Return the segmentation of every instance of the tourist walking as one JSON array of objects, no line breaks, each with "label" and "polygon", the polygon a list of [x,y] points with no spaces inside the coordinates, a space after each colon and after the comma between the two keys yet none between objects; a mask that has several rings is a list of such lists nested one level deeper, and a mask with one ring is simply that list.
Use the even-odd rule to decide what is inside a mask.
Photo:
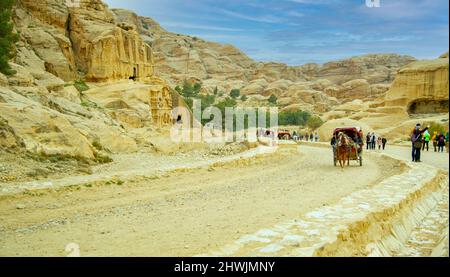
[{"label": "tourist walking", "polygon": [[371,136],[370,132],[369,132],[366,137],[366,150],[369,150],[370,144]]},{"label": "tourist walking", "polygon": [[424,142],[422,147],[422,151],[426,150],[425,149],[425,147],[428,153],[429,149],[429,144],[431,137],[430,132],[429,134],[428,130],[424,132],[423,137],[423,142]]},{"label": "tourist walking", "polygon": [[380,137],[378,137],[377,142],[378,150],[381,150],[382,144],[382,138]]},{"label": "tourist walking", "polygon": [[428,127],[422,130],[421,128],[421,124],[416,124],[416,125],[411,135],[412,149],[412,161],[415,162],[421,162],[420,157],[420,152],[422,148],[422,138],[423,134],[427,129],[428,131]]},{"label": "tourist walking", "polygon": [[435,152],[437,152],[437,148],[438,140],[437,142],[438,135],[436,131],[433,134],[433,135],[431,139],[433,143],[434,151]]},{"label": "tourist walking", "polygon": [[310,135],[310,141],[313,142],[314,138],[314,136],[312,132]]},{"label": "tourist walking", "polygon": [[438,137],[438,152],[444,152],[445,142],[445,137],[443,133],[441,132]]},{"label": "tourist walking", "polygon": [[376,136],[374,132],[372,133],[371,142],[371,149],[374,150],[375,150],[376,144]]},{"label": "tourist walking", "polygon": [[319,140],[319,135],[316,131],[315,136],[315,142],[318,142]]},{"label": "tourist walking", "polygon": [[384,151],[387,143],[387,140],[384,136],[382,139],[382,148]]}]

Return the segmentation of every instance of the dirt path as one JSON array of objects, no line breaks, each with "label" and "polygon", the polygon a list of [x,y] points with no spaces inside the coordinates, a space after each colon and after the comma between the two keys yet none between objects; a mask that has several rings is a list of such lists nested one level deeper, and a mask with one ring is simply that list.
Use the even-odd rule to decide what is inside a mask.
[{"label": "dirt path", "polygon": [[[437,168],[440,168],[449,171],[449,153],[443,152],[434,152],[432,145],[428,151],[421,151],[421,159],[423,163],[428,164]],[[410,147],[396,146],[390,146],[386,148],[386,153],[396,157],[403,160],[408,161],[411,159],[411,153],[412,151]]]},{"label": "dirt path", "polygon": [[23,195],[6,198],[0,201],[0,256],[66,256],[65,247],[72,242],[79,247],[81,256],[190,256],[208,252],[234,241],[241,236],[298,216],[306,212],[325,205],[330,205],[353,192],[373,186],[381,180],[399,172],[401,168],[395,161],[374,156],[367,156],[363,167],[353,166],[343,171],[332,166],[330,149],[301,146],[298,150],[281,150],[274,154],[239,160],[200,169],[187,169],[154,178],[141,177],[124,182],[112,182],[108,185],[74,187],[55,192],[48,192],[42,195]]}]

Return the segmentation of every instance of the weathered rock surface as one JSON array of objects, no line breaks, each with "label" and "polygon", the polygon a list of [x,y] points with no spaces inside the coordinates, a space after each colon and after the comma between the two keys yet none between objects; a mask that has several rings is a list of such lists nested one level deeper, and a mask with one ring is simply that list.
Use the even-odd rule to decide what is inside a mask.
[{"label": "weathered rock surface", "polygon": [[[147,77],[153,74],[152,60],[152,52],[150,46],[144,42],[134,28],[125,24],[116,23],[112,14],[105,4],[98,0],[80,2],[80,8],[68,8],[64,0],[48,0],[39,2],[27,0],[19,0],[14,13],[14,23],[21,32],[22,39],[26,44],[26,48],[31,48],[43,62],[45,70],[67,81],[72,80],[80,76],[89,80],[98,81],[124,79],[131,77]],[[26,57],[22,58],[25,53],[20,53],[18,60],[28,60]]]},{"label": "weathered rock surface", "polygon": [[[99,154],[137,152],[141,138],[132,130],[139,129],[151,130],[153,135],[158,135],[157,129],[172,126],[172,103],[183,103],[177,93],[173,92],[164,80],[153,76],[152,50],[132,24],[115,20],[116,16],[100,1],[81,1],[81,8],[68,8],[64,0],[46,0],[39,2],[24,0],[18,0],[13,12],[13,18],[16,28],[20,33],[20,41],[16,44],[17,54],[10,67],[18,73],[11,76],[0,75],[0,135],[2,139],[0,146],[8,148],[21,148],[30,154],[79,158],[86,160],[99,160]],[[73,80],[82,79],[88,82],[88,85]],[[135,77],[135,81],[128,80],[130,76]],[[153,147],[149,144],[144,146]]]},{"label": "weathered rock surface", "polygon": [[27,151],[38,154],[53,155],[61,155],[89,159],[93,159],[94,155],[91,147],[87,139],[79,133],[77,129],[72,126],[68,120],[57,112],[28,99],[8,89],[0,88],[0,95],[3,100],[0,104],[0,118],[12,133],[23,142],[23,146]]},{"label": "weathered rock surface", "polygon": [[442,58],[432,60],[416,61],[400,69],[395,80],[386,95],[386,101],[388,105],[397,106],[403,106],[407,108],[409,113],[425,113],[448,112],[449,87],[448,89],[449,59],[444,54]]},{"label": "weathered rock surface", "polygon": [[4,74],[0,73],[0,86],[7,86],[8,84],[8,80],[6,76]]},{"label": "weathered rock surface", "polygon": [[153,78],[145,82],[136,83],[131,81],[126,81],[118,83],[102,85],[84,92],[88,100],[95,103],[104,110],[112,118],[131,128],[138,128],[154,126],[161,127],[166,127],[171,126],[172,120],[172,97],[168,87],[163,80]]}]

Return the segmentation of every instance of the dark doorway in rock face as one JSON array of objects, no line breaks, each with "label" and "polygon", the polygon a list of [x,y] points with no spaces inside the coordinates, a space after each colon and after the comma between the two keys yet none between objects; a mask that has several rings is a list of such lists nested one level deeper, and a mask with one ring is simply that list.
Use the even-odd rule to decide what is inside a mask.
[{"label": "dark doorway in rock face", "polygon": [[408,107],[408,113],[411,114],[424,114],[441,113],[445,113],[449,112],[449,104],[448,100],[439,100],[421,99],[417,99],[409,104]]},{"label": "dark doorway in rock face", "polygon": [[133,76],[130,76],[129,79],[135,81],[137,76],[137,70],[135,66],[133,69]]},{"label": "dark doorway in rock face", "polygon": [[179,115],[177,117],[176,123],[181,124],[182,124],[182,117],[183,116]]}]

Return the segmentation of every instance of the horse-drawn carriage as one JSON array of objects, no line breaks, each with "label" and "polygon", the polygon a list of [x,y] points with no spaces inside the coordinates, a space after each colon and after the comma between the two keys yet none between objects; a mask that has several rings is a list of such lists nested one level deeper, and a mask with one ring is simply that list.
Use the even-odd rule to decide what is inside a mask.
[{"label": "horse-drawn carriage", "polygon": [[288,130],[279,130],[278,133],[278,139],[281,140],[291,140],[292,138],[292,136]]},{"label": "horse-drawn carriage", "polygon": [[[337,166],[338,161],[340,163],[342,168],[345,164],[346,160],[349,166],[350,159],[358,162],[361,167],[362,165],[363,139],[361,130],[357,127],[346,127],[344,128],[336,128],[333,133],[332,143],[333,150],[334,166]],[[343,160],[343,164],[341,163]]]}]

